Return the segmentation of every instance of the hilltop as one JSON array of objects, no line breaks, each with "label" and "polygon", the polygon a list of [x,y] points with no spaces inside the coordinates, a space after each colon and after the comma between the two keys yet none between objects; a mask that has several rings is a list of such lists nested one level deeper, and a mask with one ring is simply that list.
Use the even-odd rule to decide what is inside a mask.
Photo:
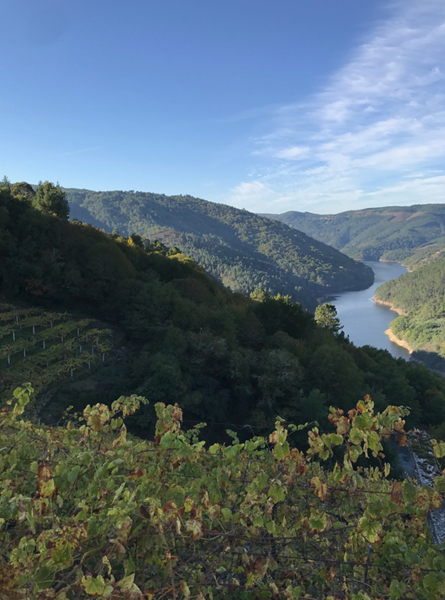
[{"label": "hilltop", "polygon": [[121,235],[128,236],[134,233],[152,239],[156,238],[168,246],[176,246],[204,267],[206,271],[230,290],[247,294],[259,287],[271,294],[287,294],[307,308],[314,310],[317,304],[316,299],[339,290],[362,289],[371,285],[373,278],[372,271],[331,247],[285,225],[246,211],[188,196],[168,196],[153,193],[116,191],[102,192],[74,189],[65,189],[71,212],[71,218],[90,223],[109,232],[117,229]]},{"label": "hilltop", "polygon": [[445,204],[427,204],[402,207],[398,206],[347,211],[338,214],[322,215],[306,212],[292,211],[276,215],[263,215],[282,222],[340,250],[352,258],[359,260],[391,260],[402,262],[411,268],[445,255]]}]

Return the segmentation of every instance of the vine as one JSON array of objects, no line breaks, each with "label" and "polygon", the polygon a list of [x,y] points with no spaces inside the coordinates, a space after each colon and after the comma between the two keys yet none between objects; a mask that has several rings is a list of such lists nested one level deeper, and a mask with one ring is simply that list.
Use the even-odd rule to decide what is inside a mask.
[{"label": "vine", "polygon": [[[426,515],[441,506],[445,477],[436,477],[434,488],[421,487],[410,481],[388,480],[389,467],[360,469],[356,464],[361,455],[384,459],[381,441],[395,435],[403,444],[405,408],[390,407],[375,415],[373,401],[368,396],[347,414],[331,408],[332,433],[309,430],[307,453],[291,447],[289,437],[299,428],[277,421],[270,438],[255,437],[241,444],[234,433],[232,445],[214,444],[208,448],[199,439],[200,425],[185,433],[181,428],[182,412],[178,406],[155,405],[158,418],[154,443],[129,437],[122,418],[135,412],[145,400],[139,397],[120,398],[109,407],[101,404],[90,406],[59,428],[39,427],[22,417],[33,390],[29,384],[15,390],[13,408],[0,410],[0,444],[3,449],[0,462],[0,587],[2,600],[24,597],[68,599],[101,598],[160,599],[294,598],[370,600],[385,599],[437,600],[445,596],[445,555],[430,540]],[[445,442],[432,444],[438,457],[445,455]]]}]

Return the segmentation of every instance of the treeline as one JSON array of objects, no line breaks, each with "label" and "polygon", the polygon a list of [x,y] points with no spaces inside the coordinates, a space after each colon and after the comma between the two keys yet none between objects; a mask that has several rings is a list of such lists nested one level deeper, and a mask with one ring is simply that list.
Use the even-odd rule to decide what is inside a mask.
[{"label": "treeline", "polygon": [[394,280],[388,281],[377,289],[376,298],[390,303],[406,314],[400,316],[391,323],[391,328],[396,336],[407,341],[416,350],[423,350],[437,353],[445,358],[445,259],[442,258],[420,267],[411,273],[407,273]]},{"label": "treeline", "polygon": [[426,204],[403,207],[386,207],[351,211],[330,215],[321,215],[291,211],[278,215],[268,215],[317,239],[336,248],[357,260],[390,260],[402,262],[411,268],[435,259],[445,251],[445,205]]},{"label": "treeline", "polygon": [[[83,405],[113,398],[117,390],[144,394],[153,402],[178,402],[183,406],[186,426],[204,420],[209,423],[207,437],[220,440],[231,423],[245,434],[265,432],[277,414],[290,421],[301,422],[317,420],[326,425],[329,405],[348,409],[365,394],[371,394],[379,410],[392,403],[411,406],[410,425],[429,425],[445,420],[445,381],[422,366],[395,359],[387,352],[368,347],[357,348],[340,333],[334,319],[331,326],[317,325],[313,315],[285,296],[273,296],[257,289],[251,299],[239,293],[231,293],[209,278],[200,266],[174,249],[168,250],[155,241],[145,245],[139,236],[124,237],[102,232],[89,225],[68,221],[48,210],[39,210],[27,196],[14,196],[9,185],[0,189],[0,292],[6,298],[52,309],[76,311],[87,317],[99,318],[119,330],[126,340],[114,366],[103,366],[114,373],[94,389],[74,388],[69,381],[62,394],[54,397],[63,410],[69,404]],[[133,427],[146,436],[153,431],[155,418],[149,406],[133,419]]]},{"label": "treeline", "polygon": [[66,193],[71,209],[72,217],[101,227],[110,232],[115,228],[125,235],[135,232],[143,236],[159,239],[168,246],[177,245],[232,291],[248,294],[259,286],[273,295],[279,293],[288,295],[313,311],[317,305],[316,298],[333,291],[364,288],[372,284],[373,278],[372,271],[335,250],[280,223],[263,218],[250,212],[188,196],[167,196],[153,193],[116,191],[104,192],[95,192],[87,190],[67,189]]}]

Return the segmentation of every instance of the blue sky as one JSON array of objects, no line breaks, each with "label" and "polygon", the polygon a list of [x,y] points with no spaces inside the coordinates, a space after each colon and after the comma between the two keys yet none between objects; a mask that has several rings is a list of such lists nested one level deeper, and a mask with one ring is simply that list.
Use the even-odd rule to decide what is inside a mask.
[{"label": "blue sky", "polygon": [[443,0],[161,0],[100,0],[3,0],[0,45],[1,92],[0,97],[0,177],[5,173],[11,181],[48,179],[64,186],[98,190],[129,189],[171,194],[188,194],[258,212],[278,213],[290,210],[331,213],[374,206],[443,202],[445,195],[445,4]]}]

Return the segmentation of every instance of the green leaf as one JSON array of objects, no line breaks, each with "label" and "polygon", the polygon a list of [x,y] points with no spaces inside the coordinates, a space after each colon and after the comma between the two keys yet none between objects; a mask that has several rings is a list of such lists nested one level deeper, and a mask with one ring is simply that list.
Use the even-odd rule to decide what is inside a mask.
[{"label": "green leaf", "polygon": [[373,543],[377,542],[383,535],[382,528],[380,523],[376,521],[371,521],[366,517],[362,517],[359,521],[357,529],[365,538],[368,542]]},{"label": "green leaf", "polygon": [[82,584],[87,594],[94,596],[99,596],[103,594],[105,590],[105,582],[102,576],[100,575],[96,578],[91,576],[83,577],[82,580]]},{"label": "green leaf", "polygon": [[364,432],[359,429],[355,427],[353,427],[350,432],[349,434],[349,438],[350,442],[357,445],[361,443],[364,438]]},{"label": "green leaf", "polygon": [[221,511],[222,514],[224,519],[226,522],[230,520],[232,517],[232,512],[230,509],[226,508],[222,508]]},{"label": "green leaf", "polygon": [[277,460],[281,460],[289,455],[290,451],[289,445],[287,441],[281,445],[277,445],[275,448],[275,453]]},{"label": "green leaf", "polygon": [[438,476],[440,477],[436,477],[434,481],[435,485],[437,491],[444,493],[445,491],[445,477],[443,476]]},{"label": "green leaf", "polygon": [[391,581],[390,590],[390,600],[398,600],[402,597],[406,590],[406,585],[402,582],[394,579]]},{"label": "green leaf", "polygon": [[68,481],[72,484],[76,480],[81,468],[81,467],[77,465],[72,468],[67,477]]},{"label": "green leaf", "polygon": [[118,585],[121,590],[130,589],[133,587],[134,579],[135,575],[134,573],[120,580],[117,585]]},{"label": "green leaf", "polygon": [[34,583],[38,584],[40,590],[49,589],[54,579],[54,572],[48,568],[43,566],[37,570],[33,577]]},{"label": "green leaf", "polygon": [[321,514],[314,513],[316,514],[311,514],[309,518],[309,524],[312,529],[316,531],[320,532],[324,531],[327,525],[327,517],[325,513]]},{"label": "green leaf", "polygon": [[335,433],[333,433],[328,436],[331,445],[336,446],[334,445],[339,445],[343,444],[344,441],[343,436]]},{"label": "green leaf", "polygon": [[276,503],[280,502],[285,500],[285,495],[282,487],[279,487],[275,485],[272,485],[269,490],[269,495],[274,501]]},{"label": "green leaf", "polygon": [[367,435],[367,442],[368,446],[372,451],[376,451],[377,450],[380,443],[380,438],[377,432],[374,431]]},{"label": "green leaf", "polygon": [[253,524],[254,526],[261,527],[264,525],[264,521],[262,515],[259,515],[254,519]]},{"label": "green leaf", "polygon": [[432,442],[434,453],[437,458],[442,458],[445,454],[445,442],[437,442],[436,440],[432,440]]},{"label": "green leaf", "polygon": [[411,483],[407,481],[406,481],[402,483],[403,489],[403,493],[402,497],[405,504],[409,505],[413,503],[417,497],[417,493],[418,489]]},{"label": "green leaf", "polygon": [[323,449],[319,454],[321,460],[327,460],[329,458],[330,454],[328,449]]},{"label": "green leaf", "polygon": [[361,447],[357,446],[350,448],[349,455],[352,462],[356,462],[360,455],[362,454],[363,450]]}]

